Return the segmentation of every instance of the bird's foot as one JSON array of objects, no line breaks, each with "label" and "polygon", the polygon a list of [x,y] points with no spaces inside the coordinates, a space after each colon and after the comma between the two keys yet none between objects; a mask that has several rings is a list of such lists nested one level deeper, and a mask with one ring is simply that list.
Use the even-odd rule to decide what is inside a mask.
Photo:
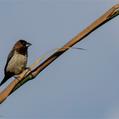
[{"label": "bird's foot", "polygon": [[21,77],[20,75],[15,75],[14,78],[18,80],[19,81],[20,81]]},{"label": "bird's foot", "polygon": [[30,72],[32,71],[30,67],[26,67],[25,69],[26,71],[25,76]]},{"label": "bird's foot", "polygon": [[28,70],[30,73],[31,69],[30,67],[26,67],[25,70]]},{"label": "bird's foot", "polygon": [[23,79],[31,70],[31,68],[27,67],[26,67],[24,71],[20,74],[19,75],[15,75],[14,78],[15,78],[19,81],[21,81],[21,79]]}]

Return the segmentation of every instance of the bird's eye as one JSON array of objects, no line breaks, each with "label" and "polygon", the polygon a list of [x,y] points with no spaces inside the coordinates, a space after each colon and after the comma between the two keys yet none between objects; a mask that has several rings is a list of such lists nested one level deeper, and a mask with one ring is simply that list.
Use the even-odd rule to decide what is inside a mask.
[{"label": "bird's eye", "polygon": [[21,42],[22,45],[23,43],[24,47],[27,43],[28,42],[22,41]]}]

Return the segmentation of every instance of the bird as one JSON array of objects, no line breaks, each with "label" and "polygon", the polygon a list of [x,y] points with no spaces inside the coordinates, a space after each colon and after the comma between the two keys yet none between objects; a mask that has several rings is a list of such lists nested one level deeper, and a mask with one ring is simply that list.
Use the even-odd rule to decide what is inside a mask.
[{"label": "bird", "polygon": [[26,69],[27,62],[28,58],[28,47],[32,45],[32,44],[22,39],[21,39],[17,41],[14,45],[12,49],[7,58],[6,64],[4,70],[4,77],[0,84],[0,86],[5,83],[8,79],[16,75],[18,75]]}]

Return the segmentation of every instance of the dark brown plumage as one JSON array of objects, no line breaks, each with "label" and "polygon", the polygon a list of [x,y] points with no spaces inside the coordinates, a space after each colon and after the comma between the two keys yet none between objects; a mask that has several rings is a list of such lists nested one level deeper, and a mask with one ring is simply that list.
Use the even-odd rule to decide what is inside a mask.
[{"label": "dark brown plumage", "polygon": [[21,73],[26,67],[27,63],[28,52],[28,48],[31,44],[24,40],[20,40],[16,42],[8,56],[4,71],[5,76],[4,77],[4,78],[0,84],[0,86],[4,83],[10,78],[15,75],[17,75]]}]

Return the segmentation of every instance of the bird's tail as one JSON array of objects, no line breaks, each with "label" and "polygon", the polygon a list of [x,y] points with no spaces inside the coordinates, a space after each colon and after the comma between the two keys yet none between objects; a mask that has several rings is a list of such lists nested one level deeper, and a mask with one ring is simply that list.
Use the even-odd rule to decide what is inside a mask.
[{"label": "bird's tail", "polygon": [[3,80],[1,81],[0,86],[4,84],[9,78],[8,76],[4,76]]},{"label": "bird's tail", "polygon": [[0,86],[6,82],[6,78],[4,77],[5,78],[1,81]]}]

